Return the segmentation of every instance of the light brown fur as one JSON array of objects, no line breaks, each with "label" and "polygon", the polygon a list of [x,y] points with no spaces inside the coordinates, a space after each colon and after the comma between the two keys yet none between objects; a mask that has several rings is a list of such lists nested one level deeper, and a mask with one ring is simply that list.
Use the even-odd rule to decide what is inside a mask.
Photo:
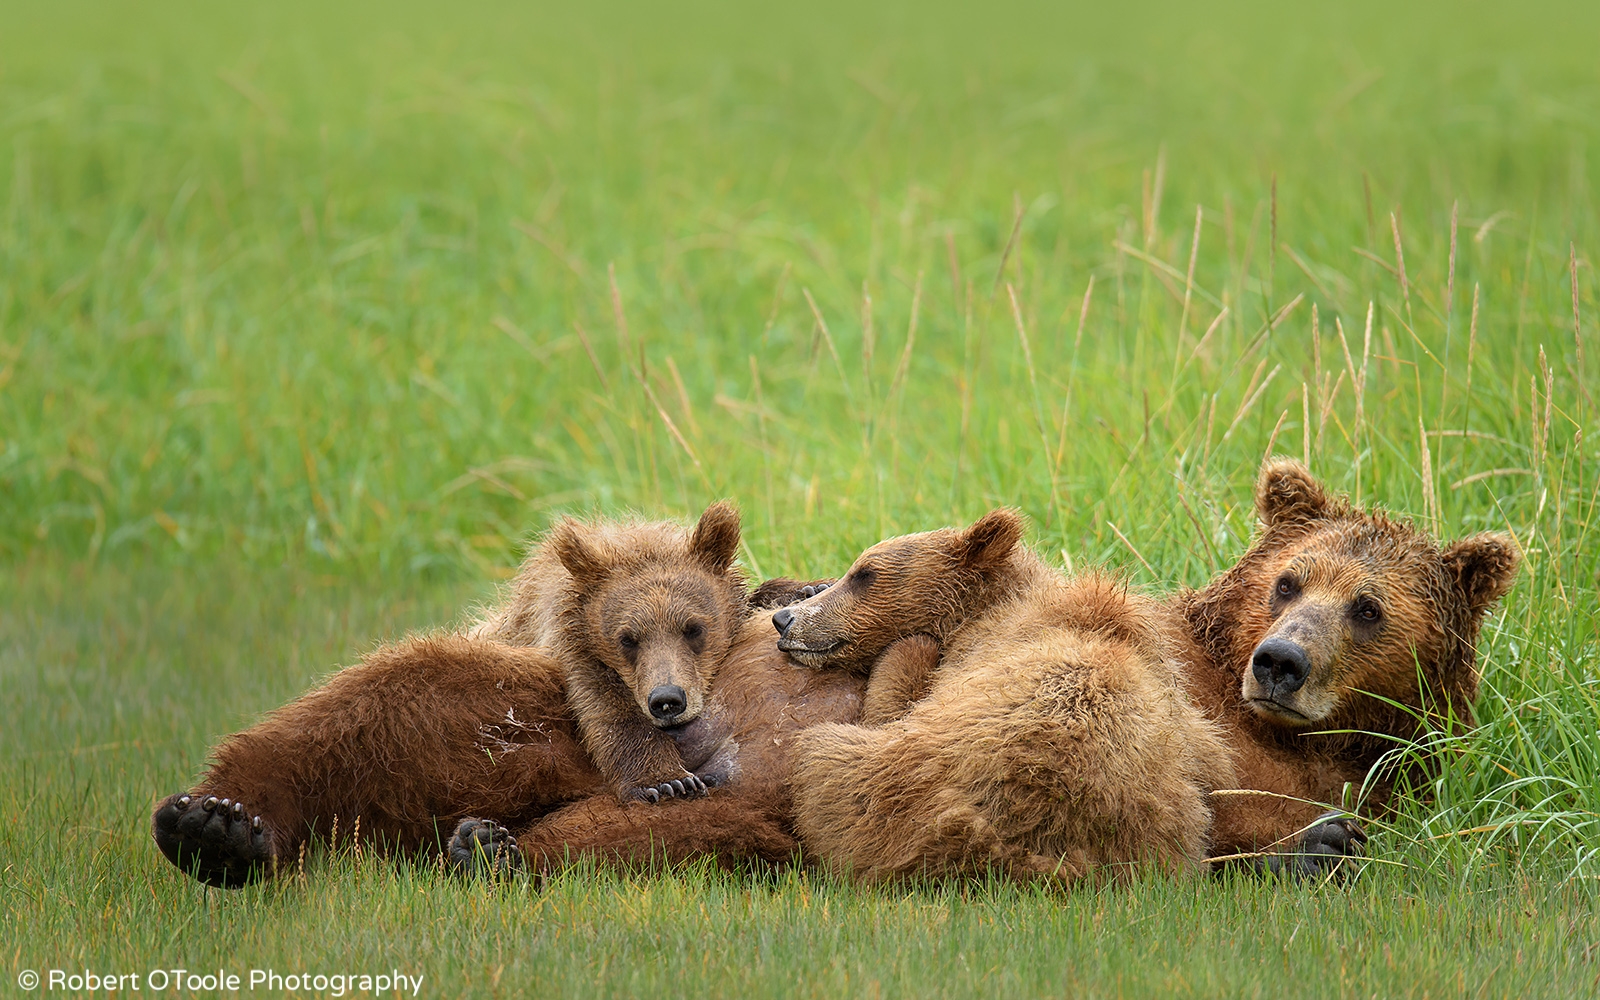
[{"label": "light brown fur", "polygon": [[[869,880],[920,873],[973,874],[988,869],[1067,880],[1145,861],[1171,868],[1192,868],[1204,858],[1209,817],[1204,791],[1229,778],[1226,748],[1185,697],[1162,653],[1158,608],[1105,577],[1062,578],[1017,543],[1022,523],[1013,512],[998,510],[964,531],[944,530],[892,539],[865,551],[840,582],[793,608],[780,644],[807,665],[858,667],[889,649],[899,662],[894,689],[914,692],[921,671],[928,694],[879,726],[822,725],[801,733],[794,772],[797,824],[807,851]],[[929,678],[925,648],[907,653],[899,644],[919,635],[937,641],[944,656]],[[867,699],[881,689],[875,668]]]},{"label": "light brown fur", "polygon": [[[707,508],[692,532],[666,522],[586,524],[565,518],[527,558],[512,585],[509,600],[485,614],[470,634],[514,644],[544,646],[565,668],[566,692],[586,747],[620,799],[656,800],[703,791],[702,778],[686,769],[668,728],[688,724],[699,716],[718,668],[747,609],[743,576],[733,564],[739,542],[739,517],[730,504],[716,503]],[[712,783],[723,775],[707,774]]]}]

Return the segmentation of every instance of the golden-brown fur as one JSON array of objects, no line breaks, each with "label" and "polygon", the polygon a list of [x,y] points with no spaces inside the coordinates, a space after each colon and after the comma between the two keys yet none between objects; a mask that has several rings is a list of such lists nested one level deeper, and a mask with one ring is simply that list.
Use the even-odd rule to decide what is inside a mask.
[{"label": "golden-brown fur", "polygon": [[[1477,689],[1476,644],[1482,616],[1512,585],[1519,558],[1508,536],[1485,532],[1441,548],[1416,528],[1377,511],[1362,511],[1329,494],[1300,464],[1280,459],[1264,467],[1256,492],[1262,531],[1237,564],[1199,592],[1182,592],[1167,602],[1171,639],[1191,697],[1222,727],[1237,763],[1239,788],[1274,794],[1216,796],[1213,847],[1222,856],[1295,846],[1295,837],[1329,806],[1341,806],[1346,782],[1358,788],[1383,756],[1432,728],[1470,727]],[[1364,809],[1382,808],[1390,793],[1392,776],[1378,775]],[[1268,640],[1287,644],[1296,666],[1287,679],[1272,672],[1281,664]]]},{"label": "golden-brown fur", "polygon": [[[311,836],[359,837],[364,844],[405,853],[455,847],[452,833],[463,819],[492,817],[503,841],[505,828],[522,833],[533,865],[545,869],[570,853],[612,860],[681,860],[714,850],[721,859],[785,860],[796,850],[786,781],[788,740],[792,731],[820,720],[853,721],[860,711],[863,678],[804,670],[776,649],[765,616],[747,622],[742,589],[726,595],[735,636],[706,675],[717,680],[693,722],[655,731],[688,767],[716,772],[726,784],[699,798],[661,803],[621,802],[586,750],[565,687],[568,671],[546,650],[515,645],[541,637],[570,591],[559,588],[548,602],[536,573],[521,578],[504,605],[488,613],[472,634],[415,637],[383,647],[214,749],[210,766],[195,787],[159,802],[152,820],[153,837],[167,858],[210,884],[235,887],[291,864]],[[653,536],[662,544],[617,554],[628,575],[648,581],[664,570],[683,574],[684,537],[680,528],[590,526],[610,547],[619,538]],[[799,587],[775,582],[765,590],[776,603]],[[579,618],[588,611],[576,601],[564,610]]]},{"label": "golden-brown fur", "polygon": [[485,614],[470,634],[515,644],[547,647],[565,669],[566,692],[587,749],[620,798],[651,800],[701,792],[721,774],[697,775],[686,769],[667,728],[691,723],[701,712],[716,672],[747,609],[743,576],[733,564],[739,542],[739,516],[729,504],[708,506],[692,532],[665,522],[587,524],[565,518],[527,558],[512,585],[509,600]]},{"label": "golden-brown fur", "polygon": [[[869,880],[921,872],[960,874],[994,868],[1020,875],[1071,879],[1144,860],[1176,869],[1196,866],[1206,854],[1207,788],[1229,781],[1226,748],[1185,696],[1163,654],[1157,607],[1105,577],[1062,578],[1017,544],[1022,522],[1013,512],[998,510],[964,531],[943,530],[889,540],[866,551],[840,582],[777,617],[784,647],[810,666],[860,665],[916,636],[927,636],[944,649],[925,696],[880,726],[821,725],[801,733],[794,772],[797,824],[807,851]],[[899,658],[911,664],[911,691],[929,663],[922,650]],[[881,685],[875,667],[868,702]]]}]

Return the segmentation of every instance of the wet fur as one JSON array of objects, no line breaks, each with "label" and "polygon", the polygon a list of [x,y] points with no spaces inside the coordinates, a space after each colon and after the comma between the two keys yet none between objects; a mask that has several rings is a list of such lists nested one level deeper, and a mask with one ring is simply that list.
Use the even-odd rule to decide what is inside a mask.
[{"label": "wet fur", "polygon": [[[1517,548],[1507,536],[1486,532],[1442,548],[1413,526],[1379,511],[1363,511],[1332,495],[1298,463],[1280,460],[1265,466],[1256,491],[1262,530],[1240,561],[1202,590],[1181,592],[1165,603],[1173,647],[1191,696],[1224,731],[1238,770],[1238,788],[1275,795],[1227,795],[1214,798],[1213,851],[1223,856],[1295,846],[1296,835],[1330,806],[1342,806],[1346,783],[1358,789],[1384,754],[1430,730],[1468,729],[1477,692],[1476,646],[1482,617],[1513,583],[1518,563]],[[1362,638],[1328,612],[1299,623],[1301,636],[1332,663],[1323,664],[1317,704],[1334,703],[1331,713],[1302,722],[1266,716],[1243,697],[1253,651],[1294,608],[1273,598],[1273,586],[1298,555],[1316,568],[1325,602],[1356,595],[1340,589],[1360,585],[1383,593],[1383,630]],[[1382,811],[1392,791],[1394,774],[1380,774],[1361,811]],[[1379,694],[1401,706],[1391,706],[1362,692]]]}]

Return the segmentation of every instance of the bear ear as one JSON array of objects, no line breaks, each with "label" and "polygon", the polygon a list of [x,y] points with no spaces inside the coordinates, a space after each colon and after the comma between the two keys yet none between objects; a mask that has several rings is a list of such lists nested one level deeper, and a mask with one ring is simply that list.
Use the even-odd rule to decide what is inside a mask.
[{"label": "bear ear", "polygon": [[1520,561],[1519,551],[1513,539],[1503,533],[1485,532],[1458,541],[1443,551],[1442,560],[1456,587],[1466,601],[1472,615],[1477,618],[1508,591],[1514,581]]},{"label": "bear ear", "polygon": [[1264,465],[1257,484],[1256,503],[1258,515],[1267,527],[1273,527],[1308,524],[1326,516],[1333,504],[1325,487],[1300,463],[1287,459],[1274,459]]},{"label": "bear ear", "polygon": [[588,538],[589,531],[586,526],[573,518],[567,517],[562,519],[551,532],[549,543],[564,567],[576,582],[587,584],[602,580],[608,571],[608,563]]},{"label": "bear ear", "polygon": [[977,569],[987,569],[998,565],[1004,561],[1020,541],[1023,531],[1022,515],[1014,508],[998,508],[986,514],[960,533],[957,544],[958,559],[964,566]]},{"label": "bear ear", "polygon": [[740,542],[740,515],[737,509],[725,501],[719,501],[708,506],[697,523],[690,541],[690,554],[713,573],[720,574],[726,572],[733,562]]}]

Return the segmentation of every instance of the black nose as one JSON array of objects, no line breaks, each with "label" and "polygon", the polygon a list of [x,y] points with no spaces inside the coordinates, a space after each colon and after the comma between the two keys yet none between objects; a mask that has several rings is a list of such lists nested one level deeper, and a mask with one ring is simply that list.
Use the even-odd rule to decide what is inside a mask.
[{"label": "black nose", "polygon": [[661,720],[670,720],[682,714],[686,707],[686,695],[683,689],[676,685],[661,685],[651,692],[648,704],[652,716]]},{"label": "black nose", "polygon": [[772,619],[774,625],[780,636],[784,635],[794,618],[793,614],[788,608],[778,610],[773,614]]},{"label": "black nose", "polygon": [[1274,637],[1263,641],[1255,650],[1252,661],[1252,667],[1255,678],[1265,687],[1285,693],[1296,691],[1303,685],[1310,670],[1310,662],[1307,653],[1299,644],[1283,638]]}]

